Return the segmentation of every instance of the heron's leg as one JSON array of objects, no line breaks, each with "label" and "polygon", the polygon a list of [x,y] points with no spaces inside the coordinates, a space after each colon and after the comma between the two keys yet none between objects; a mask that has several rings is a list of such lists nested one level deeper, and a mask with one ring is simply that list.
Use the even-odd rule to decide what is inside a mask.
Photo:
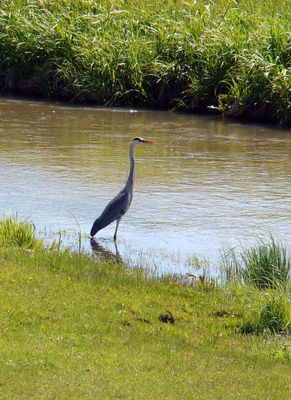
[{"label": "heron's leg", "polygon": [[114,239],[115,242],[117,237],[117,232],[119,224],[121,220],[121,218],[118,218],[116,221],[116,227],[113,239]]}]

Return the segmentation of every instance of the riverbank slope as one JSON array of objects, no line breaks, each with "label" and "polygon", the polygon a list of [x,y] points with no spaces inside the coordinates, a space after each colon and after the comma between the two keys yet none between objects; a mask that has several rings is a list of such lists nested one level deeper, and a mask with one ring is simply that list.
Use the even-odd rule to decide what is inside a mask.
[{"label": "riverbank slope", "polygon": [[211,281],[198,280],[194,285],[182,284],[182,280],[172,277],[166,277],[162,279],[150,278],[143,270],[131,270],[122,265],[97,262],[87,255],[61,251],[53,244],[50,249],[45,249],[42,241],[36,239],[30,225],[6,225],[6,230],[0,234],[0,270],[1,292],[0,302],[1,326],[0,397],[7,399],[37,399],[41,398],[74,399],[118,398],[151,399],[247,399],[289,399],[290,341],[285,334],[273,335],[270,331],[251,333],[249,321],[255,320],[275,292],[242,286],[218,286]]},{"label": "riverbank slope", "polygon": [[30,95],[81,103],[172,109],[193,112],[211,112],[210,108],[219,110],[223,115],[250,120],[258,120],[286,125],[290,124],[291,118],[290,85],[290,43],[289,26],[290,10],[284,0],[251,0],[243,2],[221,0],[207,4],[202,1],[185,3],[181,1],[157,2],[149,6],[148,2],[101,1],[97,2],[86,0],[74,2],[63,0],[58,2],[23,0],[2,3],[0,14],[0,92],[5,93]]}]

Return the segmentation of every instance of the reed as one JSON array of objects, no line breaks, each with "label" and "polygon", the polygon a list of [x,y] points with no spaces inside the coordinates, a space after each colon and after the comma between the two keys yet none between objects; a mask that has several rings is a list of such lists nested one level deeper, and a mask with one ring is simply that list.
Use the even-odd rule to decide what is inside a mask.
[{"label": "reed", "polygon": [[206,111],[208,106],[215,106],[225,115],[274,121],[283,124],[291,123],[290,91],[290,36],[288,32],[290,12],[284,0],[250,0],[242,2],[221,0],[207,4],[201,0],[195,2],[173,1],[148,3],[144,1],[126,2],[122,1],[62,0],[57,2],[29,0],[13,0],[0,5],[0,88],[1,92],[20,93],[80,102],[91,102],[108,105],[145,106],[192,111]]}]

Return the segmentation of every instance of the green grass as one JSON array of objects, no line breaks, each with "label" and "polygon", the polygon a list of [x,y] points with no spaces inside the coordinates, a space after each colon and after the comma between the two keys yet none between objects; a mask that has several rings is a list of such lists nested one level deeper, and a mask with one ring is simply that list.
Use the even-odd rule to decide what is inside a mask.
[{"label": "green grass", "polygon": [[206,111],[208,106],[214,105],[225,115],[289,124],[291,119],[290,85],[290,9],[285,0],[209,1],[186,2],[181,0],[164,2],[124,1],[63,0],[59,1],[14,0],[1,3],[0,15],[0,88],[1,92],[20,93],[80,102],[91,102],[108,105],[130,105],[194,111]]},{"label": "green grass", "polygon": [[44,241],[38,238],[37,238],[34,225],[28,221],[20,221],[15,217],[5,216],[1,219],[0,217],[0,247],[19,247],[28,249],[32,250],[43,249],[44,247]]},{"label": "green grass", "polygon": [[274,288],[287,287],[290,281],[291,262],[287,253],[287,249],[283,244],[276,241],[271,235],[268,240],[260,239],[258,244],[252,246],[244,245],[241,250],[236,251],[232,249],[225,253],[224,258],[224,264],[223,268],[226,275],[227,280],[242,280],[247,284],[254,285],[260,289],[269,288]]},{"label": "green grass", "polygon": [[262,308],[259,319],[258,324],[259,331],[263,331],[268,329],[273,333],[291,333],[291,322],[290,303],[284,295],[282,297],[278,296],[269,300],[266,305]]},{"label": "green grass", "polygon": [[[289,399],[291,357],[289,337],[285,334],[275,335],[269,330],[252,330],[253,334],[241,334],[245,326],[263,317],[262,310],[271,298],[272,290],[265,291],[242,284],[229,286],[205,285],[186,285],[170,277],[150,279],[142,270],[130,270],[121,265],[100,264],[88,256],[64,251],[39,249],[33,252],[21,247],[5,247],[0,244],[0,279],[1,285],[0,308],[1,321],[0,348],[0,397],[4,399],[157,399],[281,399]],[[290,302],[285,305],[290,312]]]}]

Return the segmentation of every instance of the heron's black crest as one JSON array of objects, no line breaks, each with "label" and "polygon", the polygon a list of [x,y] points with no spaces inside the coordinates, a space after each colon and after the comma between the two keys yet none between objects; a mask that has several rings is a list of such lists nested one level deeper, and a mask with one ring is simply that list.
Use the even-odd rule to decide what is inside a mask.
[{"label": "heron's black crest", "polygon": [[138,140],[136,141],[142,142],[141,138],[139,137],[137,137],[132,140],[133,141]]}]

